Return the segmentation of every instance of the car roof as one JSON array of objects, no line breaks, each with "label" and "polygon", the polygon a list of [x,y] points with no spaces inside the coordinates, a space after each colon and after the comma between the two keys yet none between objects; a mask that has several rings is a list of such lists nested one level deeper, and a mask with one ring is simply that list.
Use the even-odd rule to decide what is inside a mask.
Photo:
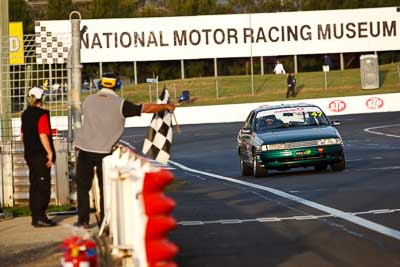
[{"label": "car roof", "polygon": [[306,107],[315,107],[319,108],[319,107],[313,104],[305,103],[294,103],[292,104],[271,105],[263,105],[253,110],[253,111],[257,112],[256,113],[260,111],[278,109],[285,108],[289,108]]}]

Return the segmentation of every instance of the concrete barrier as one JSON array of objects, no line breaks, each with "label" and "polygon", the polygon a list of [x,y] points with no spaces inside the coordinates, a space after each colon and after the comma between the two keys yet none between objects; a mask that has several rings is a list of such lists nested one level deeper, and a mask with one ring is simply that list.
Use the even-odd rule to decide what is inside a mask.
[{"label": "concrete barrier", "polygon": [[[395,93],[391,94],[383,94],[344,97],[309,99],[304,99],[285,101],[262,102],[252,103],[205,106],[185,107],[177,107],[175,114],[179,124],[221,123],[226,122],[237,122],[244,121],[251,110],[263,105],[277,105],[291,103],[308,103],[318,105],[328,116],[335,115],[360,114],[364,113],[387,112],[400,111],[400,93]],[[139,118],[128,118],[126,122],[126,127],[139,127],[148,126],[152,117],[152,114],[144,114]]]},{"label": "concrete barrier", "polygon": [[[288,101],[258,102],[254,103],[235,104],[204,106],[200,106],[184,107],[180,106],[176,108],[175,114],[179,124],[183,125],[188,124],[217,123],[230,122],[237,122],[244,121],[249,112],[253,109],[263,105],[277,105],[289,103],[310,103],[319,106],[328,116],[335,115],[343,115],[382,112],[387,112],[400,111],[400,93],[393,93],[389,94],[380,94],[356,96],[312,99],[296,99]],[[131,117],[126,120],[126,127],[148,127],[153,114],[144,114],[140,117]],[[52,127],[61,130],[67,130],[67,116],[61,117],[52,117]],[[20,129],[20,118],[14,118],[13,125],[14,135],[18,136]]]}]

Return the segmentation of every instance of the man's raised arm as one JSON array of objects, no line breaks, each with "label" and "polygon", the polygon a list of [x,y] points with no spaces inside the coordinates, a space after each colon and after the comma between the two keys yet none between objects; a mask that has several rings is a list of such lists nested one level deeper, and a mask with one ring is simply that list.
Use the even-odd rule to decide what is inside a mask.
[{"label": "man's raised arm", "polygon": [[175,109],[175,105],[173,104],[143,104],[143,112],[146,113],[154,113],[166,110],[170,111],[168,112],[173,112]]}]

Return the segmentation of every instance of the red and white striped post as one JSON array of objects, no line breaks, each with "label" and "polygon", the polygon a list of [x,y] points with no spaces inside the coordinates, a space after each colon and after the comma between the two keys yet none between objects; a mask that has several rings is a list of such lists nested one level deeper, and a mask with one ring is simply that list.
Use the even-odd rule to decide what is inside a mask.
[{"label": "red and white striped post", "polygon": [[177,254],[178,248],[175,244],[167,240],[167,233],[176,227],[176,221],[170,214],[175,206],[175,201],[164,194],[164,188],[175,179],[173,174],[169,171],[154,165],[144,158],[139,156],[133,151],[121,145],[114,153],[103,160],[103,175],[106,223],[110,222],[110,230],[113,240],[113,255],[118,256],[126,255],[127,249],[131,254],[135,263],[140,266],[155,267],[175,267],[176,265],[173,261],[173,257]]}]

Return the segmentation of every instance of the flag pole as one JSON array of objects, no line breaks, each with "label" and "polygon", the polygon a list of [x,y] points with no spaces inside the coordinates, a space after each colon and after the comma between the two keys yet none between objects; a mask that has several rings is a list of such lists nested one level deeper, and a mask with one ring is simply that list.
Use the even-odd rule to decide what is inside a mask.
[{"label": "flag pole", "polygon": [[174,112],[172,112],[172,115],[175,121],[176,126],[176,130],[179,135],[181,132],[181,130],[178,123]]}]

